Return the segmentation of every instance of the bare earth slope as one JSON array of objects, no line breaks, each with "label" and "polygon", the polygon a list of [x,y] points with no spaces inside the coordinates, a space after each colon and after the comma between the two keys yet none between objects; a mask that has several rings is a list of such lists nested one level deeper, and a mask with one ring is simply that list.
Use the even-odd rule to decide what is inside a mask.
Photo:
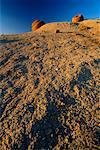
[{"label": "bare earth slope", "polygon": [[0,100],[0,150],[68,150],[94,150],[99,149],[99,123],[98,119],[99,115],[98,85],[99,74],[98,72],[100,59],[99,58],[99,50],[100,46],[99,41],[100,20],[87,20],[77,24],[65,23],[55,23],[44,25],[40,29],[33,33],[26,33],[18,35],[0,35],[0,55],[1,53],[0,62],[0,93],[1,91]]}]

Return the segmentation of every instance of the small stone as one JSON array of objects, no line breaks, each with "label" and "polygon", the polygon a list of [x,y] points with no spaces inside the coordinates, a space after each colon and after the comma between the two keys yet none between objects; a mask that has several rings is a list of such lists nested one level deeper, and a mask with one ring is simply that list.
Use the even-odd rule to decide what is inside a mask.
[{"label": "small stone", "polygon": [[65,143],[68,143],[68,139],[66,137],[65,139]]},{"label": "small stone", "polygon": [[29,104],[28,108],[31,113],[35,112],[34,111],[34,106],[30,105]]},{"label": "small stone", "polygon": [[53,134],[51,134],[51,137],[53,137]]}]

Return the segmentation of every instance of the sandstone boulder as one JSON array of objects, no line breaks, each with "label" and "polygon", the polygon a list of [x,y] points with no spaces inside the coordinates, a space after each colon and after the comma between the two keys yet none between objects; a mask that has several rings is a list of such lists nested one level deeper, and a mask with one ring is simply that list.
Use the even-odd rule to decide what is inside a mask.
[{"label": "sandstone boulder", "polygon": [[32,23],[32,31],[35,31],[36,30],[45,24],[44,21],[36,20]]},{"label": "sandstone boulder", "polygon": [[76,23],[84,20],[84,16],[80,14],[81,15],[77,15],[72,18],[72,23]]}]

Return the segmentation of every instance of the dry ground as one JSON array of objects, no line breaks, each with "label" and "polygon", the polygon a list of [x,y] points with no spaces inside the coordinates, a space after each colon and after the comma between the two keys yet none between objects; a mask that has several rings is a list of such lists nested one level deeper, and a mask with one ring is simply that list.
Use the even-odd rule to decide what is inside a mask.
[{"label": "dry ground", "polygon": [[99,51],[100,45],[99,40],[100,30],[100,20],[87,20],[77,24],[67,23],[53,23],[44,25],[40,29],[33,33],[31,32],[22,34],[10,35],[0,35],[0,55],[1,53],[0,62],[0,111],[0,150],[71,150],[95,150],[99,149],[99,98],[98,94],[99,80]]}]

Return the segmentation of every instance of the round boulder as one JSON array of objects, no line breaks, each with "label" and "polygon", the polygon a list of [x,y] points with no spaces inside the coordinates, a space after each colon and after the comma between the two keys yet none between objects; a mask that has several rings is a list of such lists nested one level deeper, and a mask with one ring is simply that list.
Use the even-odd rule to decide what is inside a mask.
[{"label": "round boulder", "polygon": [[72,23],[76,23],[84,20],[84,16],[80,14],[81,15],[77,15],[72,18]]},{"label": "round boulder", "polygon": [[32,23],[32,31],[36,31],[36,30],[45,24],[44,21],[36,20]]}]

